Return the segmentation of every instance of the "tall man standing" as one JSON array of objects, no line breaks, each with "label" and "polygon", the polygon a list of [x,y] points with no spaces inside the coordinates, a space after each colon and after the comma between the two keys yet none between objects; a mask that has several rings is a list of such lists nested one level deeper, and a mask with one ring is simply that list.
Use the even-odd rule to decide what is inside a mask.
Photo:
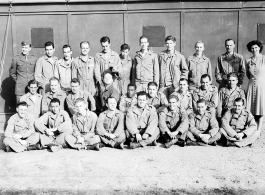
[{"label": "tall man standing", "polygon": [[10,75],[16,83],[15,90],[15,92],[17,101],[18,103],[21,97],[21,96],[25,94],[26,92],[26,87],[29,81],[33,79],[34,79],[34,75],[37,58],[33,55],[30,54],[31,49],[31,45],[30,43],[26,41],[22,41],[21,43],[22,47],[22,49],[21,47],[22,53],[19,55],[15,56],[15,57],[12,61],[11,67],[9,71],[10,71]]}]

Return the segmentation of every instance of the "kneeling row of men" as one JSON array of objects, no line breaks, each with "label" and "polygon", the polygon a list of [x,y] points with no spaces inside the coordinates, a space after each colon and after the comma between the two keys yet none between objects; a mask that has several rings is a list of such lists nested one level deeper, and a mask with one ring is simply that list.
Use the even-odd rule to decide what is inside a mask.
[{"label": "kneeling row of men", "polygon": [[225,140],[225,146],[236,146],[241,147],[251,145],[259,136],[257,129],[257,125],[252,114],[244,108],[244,99],[238,97],[234,101],[234,107],[228,110],[222,117],[220,127],[216,119],[215,114],[207,110],[206,100],[202,99],[197,100],[197,111],[188,115],[185,109],[180,105],[179,98],[173,94],[169,98],[169,104],[162,110],[158,114],[154,106],[147,103],[148,94],[143,91],[137,93],[137,103],[129,108],[126,115],[117,109],[117,102],[116,98],[109,96],[106,101],[107,110],[100,113],[99,117],[93,112],[88,109],[87,101],[82,98],[76,99],[75,104],[77,111],[73,116],[71,120],[67,112],[60,108],[60,100],[54,97],[50,102],[50,110],[35,121],[33,116],[27,112],[28,106],[26,102],[20,102],[17,106],[17,113],[10,118],[5,133],[4,145],[6,146],[5,151],[10,152],[10,151],[21,152],[28,150],[36,150],[47,148],[56,151],[62,148],[87,149],[100,150],[100,147],[106,146],[123,149],[125,140],[128,139],[130,149],[148,146],[156,146],[156,141],[160,136],[164,139],[166,148],[171,147],[174,143],[180,146],[191,145],[205,145],[207,144],[215,146],[222,135]]}]

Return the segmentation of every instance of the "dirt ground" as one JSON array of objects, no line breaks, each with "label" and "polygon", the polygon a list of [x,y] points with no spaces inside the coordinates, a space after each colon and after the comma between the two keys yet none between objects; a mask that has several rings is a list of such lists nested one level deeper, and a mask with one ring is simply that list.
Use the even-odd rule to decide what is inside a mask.
[{"label": "dirt ground", "polygon": [[20,154],[0,152],[0,194],[7,194],[18,195],[22,194],[29,195],[36,194],[40,195],[47,194],[95,194],[114,195],[127,194],[131,195],[138,194],[158,194],[167,195],[172,194],[185,195],[198,194],[247,195],[256,194],[260,195],[265,194],[265,133],[263,133],[260,139],[251,147],[241,148],[214,146],[189,146],[182,148],[174,146],[169,149],[164,148],[163,145],[132,150],[126,149],[122,150],[107,148],[102,148],[100,152],[94,151],[79,151],[68,149],[61,150],[57,153],[51,153],[46,150],[25,152]]}]

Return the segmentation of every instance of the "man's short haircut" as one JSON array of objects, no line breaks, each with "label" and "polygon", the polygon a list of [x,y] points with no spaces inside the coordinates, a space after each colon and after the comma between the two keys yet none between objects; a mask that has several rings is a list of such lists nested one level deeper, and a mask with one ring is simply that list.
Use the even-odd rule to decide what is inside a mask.
[{"label": "man's short haircut", "polygon": [[201,40],[197,41],[195,44],[195,48],[197,45],[197,44],[201,43],[205,46],[204,42]]},{"label": "man's short haircut", "polygon": [[237,73],[233,72],[232,72],[227,75],[227,79],[231,78],[229,77],[234,77],[238,79],[238,77]]},{"label": "man's short haircut", "polygon": [[60,83],[60,82],[58,78],[56,77],[51,77],[49,80],[50,84],[52,80],[53,81],[58,81],[59,85]]},{"label": "man's short haircut", "polygon": [[202,80],[202,79],[209,78],[209,81],[211,81],[211,76],[207,74],[203,74],[201,77],[201,82]]},{"label": "man's short haircut", "polygon": [[244,106],[245,103],[243,98],[238,97],[238,99],[237,97],[234,101],[234,103],[237,102],[242,102]]},{"label": "man's short haircut", "polygon": [[122,44],[120,48],[121,51],[128,50],[126,49],[130,50],[130,46],[129,45],[125,43],[126,44]]},{"label": "man's short haircut", "polygon": [[175,99],[178,103],[179,99],[176,95],[170,95],[169,97],[169,101],[171,99]]},{"label": "man's short haircut", "polygon": [[18,108],[20,106],[24,106],[28,107],[28,104],[24,101],[22,101],[16,104],[18,105],[16,107]]},{"label": "man's short haircut", "polygon": [[235,45],[235,41],[232,39],[230,38],[225,40],[225,44],[229,41],[233,41]]},{"label": "man's short haircut", "polygon": [[85,103],[83,104],[87,104],[87,101],[85,99],[81,98],[77,98],[75,101],[75,105],[80,102]]},{"label": "man's short haircut", "polygon": [[147,93],[145,91],[141,91],[137,93],[137,98],[140,96],[146,96],[147,99]]},{"label": "man's short haircut", "polygon": [[66,48],[70,48],[70,51],[72,51],[71,46],[66,44],[67,45],[63,45],[62,49],[64,50]]},{"label": "man's short haircut", "polygon": [[73,78],[71,81],[71,83],[78,83],[80,86],[80,80],[77,78]]},{"label": "man's short haircut", "polygon": [[181,78],[179,81],[180,84],[180,81],[186,81],[187,85],[188,84],[188,80],[185,78]]},{"label": "man's short haircut", "polygon": [[30,87],[30,85],[35,84],[36,84],[38,88],[38,80],[37,82],[34,78],[32,81],[31,79],[28,83],[28,87]]},{"label": "man's short haircut", "polygon": [[149,41],[148,37],[146,35],[142,35],[139,39],[140,43],[142,39],[146,38],[147,40],[148,41]]},{"label": "man's short haircut", "polygon": [[129,83],[127,87],[127,89],[132,86],[133,87],[136,89],[137,89],[137,87],[135,83]]},{"label": "man's short haircut", "polygon": [[206,102],[205,99],[199,99],[198,101],[197,99],[197,104],[202,103],[204,103],[206,106]]},{"label": "man's short haircut", "polygon": [[262,52],[263,48],[263,46],[262,42],[261,42],[257,40],[254,40],[250,42],[247,44],[247,49],[250,53],[251,51],[251,49],[253,45],[256,45],[260,48],[260,52]]},{"label": "man's short haircut", "polygon": [[46,42],[44,45],[45,50],[47,48],[45,47],[52,46],[54,50],[54,43],[50,41]]},{"label": "man's short haircut", "polygon": [[149,82],[148,84],[148,88],[151,86],[155,86],[157,89],[158,86],[156,82]]},{"label": "man's short haircut", "polygon": [[60,106],[60,100],[58,98],[54,98],[50,101],[50,105],[53,103],[59,103]]},{"label": "man's short haircut", "polygon": [[104,36],[100,39],[100,43],[105,43],[106,42],[110,43],[110,38],[108,36]]},{"label": "man's short haircut", "polygon": [[89,47],[90,45],[89,41],[83,41],[81,42],[80,43],[80,49],[82,46],[82,44],[88,44]]},{"label": "man's short haircut", "polygon": [[165,42],[169,41],[170,40],[174,42],[176,42],[176,38],[174,36],[170,35],[165,38]]},{"label": "man's short haircut", "polygon": [[111,96],[109,98],[108,96],[106,103],[109,103],[109,99],[115,99],[117,104],[117,99],[115,97]]}]

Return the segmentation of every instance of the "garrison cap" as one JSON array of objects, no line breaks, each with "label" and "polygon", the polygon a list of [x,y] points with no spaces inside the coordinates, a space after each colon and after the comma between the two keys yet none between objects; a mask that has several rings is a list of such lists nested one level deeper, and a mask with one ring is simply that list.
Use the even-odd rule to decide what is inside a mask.
[{"label": "garrison cap", "polygon": [[26,41],[22,41],[21,44],[22,46],[26,46],[27,45],[31,46],[31,43],[29,41],[25,40]]}]

